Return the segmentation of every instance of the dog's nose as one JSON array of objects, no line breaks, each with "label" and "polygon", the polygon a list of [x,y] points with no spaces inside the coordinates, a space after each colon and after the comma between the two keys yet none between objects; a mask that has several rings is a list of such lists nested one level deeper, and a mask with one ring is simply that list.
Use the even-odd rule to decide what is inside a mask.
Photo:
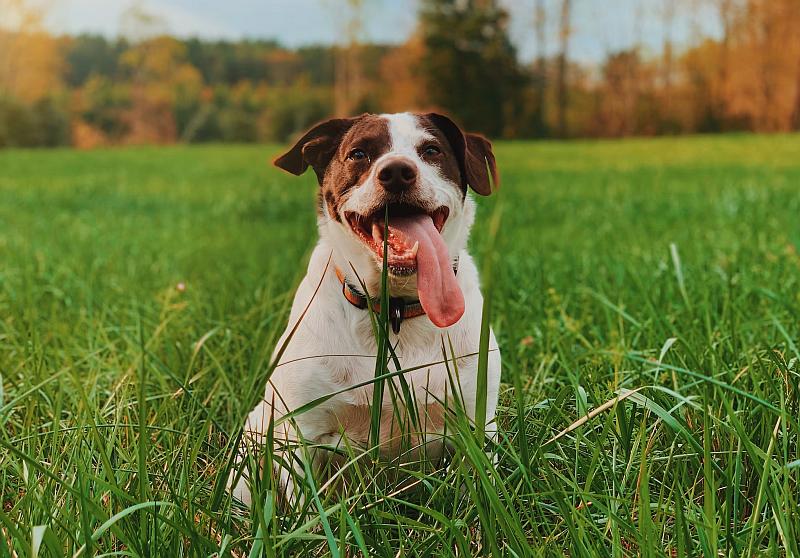
[{"label": "dog's nose", "polygon": [[417,169],[409,161],[401,160],[392,160],[383,165],[378,172],[377,179],[380,185],[386,190],[390,192],[397,193],[409,189],[416,184],[417,176]]}]

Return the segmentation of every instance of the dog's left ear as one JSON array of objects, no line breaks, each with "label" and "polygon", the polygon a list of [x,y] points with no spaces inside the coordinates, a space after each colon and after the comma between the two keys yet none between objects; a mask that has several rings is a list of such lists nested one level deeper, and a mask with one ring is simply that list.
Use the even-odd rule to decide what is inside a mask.
[{"label": "dog's left ear", "polygon": [[289,151],[277,158],[274,162],[276,166],[298,176],[304,173],[310,165],[313,168],[320,182],[344,135],[358,118],[338,118],[322,122],[316,125],[303,135]]},{"label": "dog's left ear", "polygon": [[448,117],[437,113],[429,113],[423,115],[444,133],[458,160],[464,187],[468,186],[481,195],[488,196],[499,187],[499,177],[491,143],[483,136],[471,133],[466,133]]}]

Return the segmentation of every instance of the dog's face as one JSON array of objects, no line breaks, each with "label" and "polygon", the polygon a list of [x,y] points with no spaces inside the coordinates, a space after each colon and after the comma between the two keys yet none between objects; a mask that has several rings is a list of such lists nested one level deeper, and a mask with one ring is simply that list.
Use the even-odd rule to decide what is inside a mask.
[{"label": "dog's face", "polygon": [[[495,162],[490,143],[480,136],[465,133],[447,117],[435,113],[418,115],[404,113],[389,115],[363,115],[355,118],[330,120],[317,125],[304,135],[291,150],[276,160],[277,166],[299,176],[311,165],[321,186],[320,228],[345,266],[354,266],[360,278],[370,287],[381,274],[386,232],[387,264],[394,296],[419,294],[420,301],[434,324],[444,327],[454,324],[464,311],[464,302],[453,271],[454,260],[465,246],[474,211],[467,193],[468,187],[483,195],[489,195],[498,181]],[[384,226],[388,211],[388,231]]]}]

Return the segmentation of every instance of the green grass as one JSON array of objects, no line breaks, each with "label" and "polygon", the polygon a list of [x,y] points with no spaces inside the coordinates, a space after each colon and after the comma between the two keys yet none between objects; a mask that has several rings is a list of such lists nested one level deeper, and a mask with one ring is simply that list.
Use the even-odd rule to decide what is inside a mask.
[{"label": "green grass", "polygon": [[[362,487],[343,496],[325,490],[304,509],[282,512],[264,483],[253,515],[243,513],[222,489],[244,416],[263,387],[271,353],[285,322],[289,303],[315,238],[313,176],[294,179],[267,165],[277,147],[176,147],[97,151],[0,151],[0,556],[138,555],[142,556],[277,555],[465,556],[486,553],[513,556],[798,555],[800,480],[798,406],[800,371],[800,136],[739,136],[590,143],[502,143],[497,148],[503,183],[499,197],[481,201],[471,245],[481,265],[492,252],[492,320],[504,357],[499,443],[486,452],[463,417],[452,420],[455,453],[451,467],[418,478],[412,491],[370,467],[358,468]],[[489,234],[496,205],[503,206],[499,234]]]}]

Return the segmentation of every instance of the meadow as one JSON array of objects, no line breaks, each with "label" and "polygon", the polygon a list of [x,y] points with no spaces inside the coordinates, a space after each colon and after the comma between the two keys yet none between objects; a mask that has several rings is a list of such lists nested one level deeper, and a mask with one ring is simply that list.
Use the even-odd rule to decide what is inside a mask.
[{"label": "meadow", "polygon": [[273,349],[316,236],[314,207],[317,190],[312,172],[297,180],[268,165],[280,146],[147,147],[90,151],[0,151],[0,557],[11,556],[676,556],[800,556],[800,412],[800,135],[699,137],[595,142],[499,142],[496,149],[503,182],[498,196],[481,200],[470,246],[491,285],[492,320],[504,358],[497,444],[476,437],[465,421],[453,418],[454,453],[448,466],[418,477],[411,488],[364,466],[361,487],[344,495],[309,485],[306,507],[282,511],[265,481],[251,514],[223,490],[244,417],[263,390]]}]

